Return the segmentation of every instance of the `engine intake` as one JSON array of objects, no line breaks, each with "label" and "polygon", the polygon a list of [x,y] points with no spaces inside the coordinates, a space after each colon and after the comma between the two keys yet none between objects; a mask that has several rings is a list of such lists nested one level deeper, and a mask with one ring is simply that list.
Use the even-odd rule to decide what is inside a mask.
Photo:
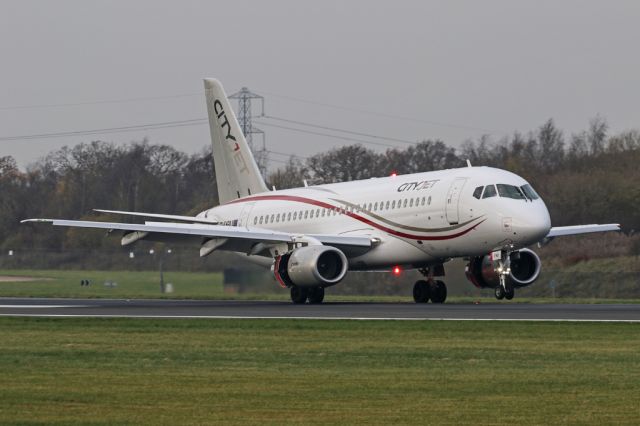
[{"label": "engine intake", "polygon": [[293,285],[304,287],[328,287],[339,283],[347,273],[348,265],[347,259],[343,252],[333,247],[317,245],[298,248],[277,258],[274,265],[274,273],[277,281],[284,287],[289,287]]},{"label": "engine intake", "polygon": [[[508,279],[515,288],[528,286],[533,283],[539,276],[541,269],[541,262],[536,253],[529,249],[524,249],[510,253],[510,264],[511,272]],[[496,288],[500,283],[497,271],[498,266],[498,262],[492,259],[491,255],[472,258],[466,267],[466,276],[477,288]]]}]

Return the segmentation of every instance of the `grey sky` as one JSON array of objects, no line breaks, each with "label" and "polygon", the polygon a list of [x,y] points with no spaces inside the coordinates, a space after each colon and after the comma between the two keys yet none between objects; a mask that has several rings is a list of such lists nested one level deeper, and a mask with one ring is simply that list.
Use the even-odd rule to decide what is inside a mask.
[{"label": "grey sky", "polygon": [[[585,129],[589,118],[601,113],[615,131],[639,127],[640,71],[640,2],[634,1],[303,1],[0,1],[0,137],[134,125],[205,117],[202,77],[219,77],[229,94],[244,86],[265,95],[268,115],[403,139],[441,138],[456,147],[465,139],[490,132],[497,138],[514,130],[531,130],[551,116],[568,133]],[[188,152],[196,152],[210,142],[206,125],[127,133],[37,140],[0,141],[0,155],[14,155],[22,166],[59,147],[93,139],[126,142],[148,136],[153,143],[166,143]],[[349,142],[264,126],[269,150],[307,155]],[[178,98],[120,103],[44,108],[6,109],[15,106],[68,103],[173,95],[195,94]],[[294,101],[282,96],[418,119],[423,121],[408,121]],[[446,122],[455,126],[429,124]]]}]

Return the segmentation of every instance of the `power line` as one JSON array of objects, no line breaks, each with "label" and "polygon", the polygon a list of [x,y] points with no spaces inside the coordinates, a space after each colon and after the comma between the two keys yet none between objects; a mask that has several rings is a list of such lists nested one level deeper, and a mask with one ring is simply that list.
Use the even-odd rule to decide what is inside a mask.
[{"label": "power line", "polygon": [[489,129],[478,127],[459,124],[427,120],[403,116],[384,113],[376,111],[344,106],[321,102],[290,96],[277,94],[272,92],[264,91],[260,91],[264,94],[278,98],[285,99],[293,101],[321,106],[345,111],[349,111],[372,115],[394,119],[414,122],[432,125],[436,126],[466,130],[480,131],[486,133],[494,134],[499,132]]},{"label": "power line", "polygon": [[309,130],[302,129],[285,126],[270,123],[260,122],[258,124],[265,126],[283,129],[297,132],[315,135],[329,137],[331,138],[367,144],[389,147],[397,147],[394,145],[384,143],[375,142],[343,136]]},{"label": "power line", "polygon": [[311,123],[288,119],[273,116],[265,115],[264,118],[266,118],[289,123],[301,125],[310,127],[339,132],[378,139],[399,142],[413,145],[417,142],[408,140],[390,137],[386,137],[372,134],[359,132],[343,129],[320,125],[315,124]]},{"label": "power line", "polygon": [[201,94],[191,93],[184,94],[180,94],[149,97],[140,97],[119,99],[107,100],[100,100],[81,102],[70,103],[48,104],[23,105],[11,106],[6,106],[0,107],[0,110],[37,109],[80,106],[105,104],[129,103],[134,102],[147,101],[182,98],[187,97],[202,96]]},{"label": "power line", "polygon": [[69,136],[80,136],[100,134],[117,133],[129,132],[145,130],[152,130],[168,128],[193,126],[206,124],[207,119],[204,118],[200,119],[194,119],[145,124],[97,129],[49,133],[0,137],[0,141],[10,141],[55,138]]}]

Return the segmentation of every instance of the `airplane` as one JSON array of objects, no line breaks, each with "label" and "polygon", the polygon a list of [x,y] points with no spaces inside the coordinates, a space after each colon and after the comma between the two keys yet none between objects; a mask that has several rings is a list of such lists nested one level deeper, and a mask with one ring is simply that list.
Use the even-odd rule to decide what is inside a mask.
[{"label": "airplane", "polygon": [[509,171],[488,167],[468,167],[331,184],[311,185],[285,190],[269,190],[264,182],[221,83],[215,79],[205,79],[204,83],[219,200],[220,204],[193,216],[97,209],[98,212],[147,218],[143,224],[55,219],[25,219],[22,223],[43,222],[56,226],[107,229],[122,232],[121,245],[126,246],[142,240],[158,242],[196,244],[200,246],[200,256],[207,256],[216,251],[238,252],[255,263],[270,267],[279,286],[290,289],[291,302],[317,304],[324,300],[325,288],[338,284],[349,271],[383,271],[418,270],[424,277],[413,285],[413,298],[416,303],[444,303],[448,289],[441,279],[445,274],[444,263],[455,258],[467,259],[466,276],[475,287],[494,289],[496,299],[512,300],[516,289],[533,284],[541,272],[541,262],[536,253],[527,247],[561,236],[621,230],[619,224],[604,224],[552,227],[546,204],[525,179]]}]

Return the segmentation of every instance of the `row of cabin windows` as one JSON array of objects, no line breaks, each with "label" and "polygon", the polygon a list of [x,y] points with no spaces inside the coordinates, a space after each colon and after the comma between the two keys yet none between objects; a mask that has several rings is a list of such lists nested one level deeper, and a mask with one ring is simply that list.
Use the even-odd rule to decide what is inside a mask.
[{"label": "row of cabin windows", "polygon": [[518,187],[513,185],[501,184],[494,185],[480,186],[474,189],[473,196],[478,199],[484,199],[494,197],[497,195],[504,198],[520,199],[532,201],[540,198],[533,188],[528,184]]},{"label": "row of cabin windows", "polygon": [[315,210],[304,210],[292,212],[258,216],[254,217],[254,225],[294,221],[296,220],[311,219],[340,214],[365,211],[380,211],[399,208],[408,208],[423,206],[431,204],[431,196],[427,197],[399,200],[385,201],[353,206],[349,206],[345,208],[319,208]]}]

